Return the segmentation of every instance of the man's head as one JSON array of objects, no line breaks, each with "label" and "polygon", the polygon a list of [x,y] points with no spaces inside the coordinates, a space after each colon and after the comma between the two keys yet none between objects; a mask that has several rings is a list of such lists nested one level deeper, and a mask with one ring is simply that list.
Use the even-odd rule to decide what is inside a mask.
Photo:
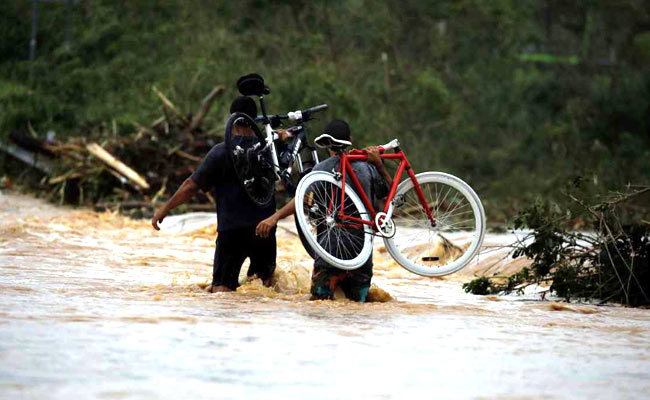
[{"label": "man's head", "polygon": [[323,132],[324,133],[315,139],[316,144],[321,147],[325,147],[334,152],[342,150],[351,145],[351,135],[350,128],[347,122],[341,119],[335,119],[328,123]]},{"label": "man's head", "polygon": [[230,113],[240,112],[245,114],[249,116],[250,118],[255,119],[257,115],[257,107],[255,102],[252,98],[245,96],[239,96],[233,100],[230,106]]}]

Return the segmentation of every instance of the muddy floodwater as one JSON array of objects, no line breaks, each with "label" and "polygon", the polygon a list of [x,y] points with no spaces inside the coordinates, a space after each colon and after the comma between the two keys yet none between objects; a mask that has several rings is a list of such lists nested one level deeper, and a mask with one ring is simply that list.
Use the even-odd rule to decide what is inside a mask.
[{"label": "muddy floodwater", "polygon": [[[203,290],[210,280],[215,236],[214,225],[202,223],[207,216],[169,221],[161,232],[155,232],[146,220],[132,220],[118,215],[55,207],[24,195],[1,193],[0,198],[0,399],[510,399],[650,399],[650,310],[553,302],[531,293],[521,297],[474,296],[464,293],[460,286],[478,272],[495,272],[518,268],[511,260],[497,263],[498,252],[485,253],[460,273],[441,279],[423,278],[409,273],[392,262],[378,240],[375,251],[374,303],[358,304],[347,301],[308,301],[310,261],[288,223],[278,228],[278,267],[274,288],[264,288],[259,281],[247,281],[237,292],[210,294]],[[508,237],[487,236],[486,246],[506,241]]]}]

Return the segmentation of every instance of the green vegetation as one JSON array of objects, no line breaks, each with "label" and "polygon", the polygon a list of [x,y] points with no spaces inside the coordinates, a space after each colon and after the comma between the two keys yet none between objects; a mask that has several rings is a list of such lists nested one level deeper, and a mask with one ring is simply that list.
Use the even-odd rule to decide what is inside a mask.
[{"label": "green vegetation", "polygon": [[[31,2],[0,2],[0,141],[12,130],[28,131],[30,126],[41,139],[49,129],[56,131],[59,140],[67,135],[100,136],[116,128],[118,135],[135,132],[134,122],[149,123],[161,115],[160,105],[150,87],[157,85],[184,111],[196,110],[203,96],[218,83],[228,86],[226,94],[216,100],[205,126],[221,126],[227,114],[227,104],[236,94],[234,82],[241,73],[260,72],[273,90],[267,101],[271,112],[282,112],[326,102],[332,106],[324,118],[343,117],[351,121],[357,147],[383,142],[397,136],[418,170],[443,170],[467,180],[483,198],[491,221],[502,221],[536,196],[557,197],[556,187],[570,175],[586,172],[599,193],[629,183],[648,183],[650,171],[650,5],[646,0],[606,1],[461,0],[452,2],[406,1],[245,0],[234,2],[199,0],[74,1],[70,14],[61,3],[41,3],[35,62],[28,61]],[[68,16],[71,22],[70,43],[66,43],[65,26]],[[11,165],[2,154],[0,171]]]},{"label": "green vegetation", "polygon": [[593,187],[578,179],[565,194],[565,201],[557,203],[539,201],[523,210],[515,219],[514,229],[530,229],[531,233],[512,246],[511,258],[526,257],[531,260],[531,265],[510,276],[504,277],[479,277],[463,285],[466,292],[480,295],[502,293],[522,292],[528,286],[537,284],[549,287],[550,291],[568,301],[572,299],[595,299],[604,303],[610,301],[632,306],[650,305],[650,210],[646,207],[650,200],[650,187],[630,188],[602,199],[592,205],[584,198],[593,199]]}]

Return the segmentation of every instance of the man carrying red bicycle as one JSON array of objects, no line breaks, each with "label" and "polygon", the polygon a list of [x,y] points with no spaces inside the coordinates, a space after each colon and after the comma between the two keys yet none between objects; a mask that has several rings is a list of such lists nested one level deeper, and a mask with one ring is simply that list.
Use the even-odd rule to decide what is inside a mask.
[{"label": "man carrying red bicycle", "polygon": [[[365,303],[373,274],[372,269],[373,265],[371,256],[360,268],[352,270],[343,270],[329,264],[316,254],[312,276],[311,294],[313,300],[324,299],[333,299],[336,288],[342,289],[348,299]],[[386,169],[379,155],[379,148],[375,146],[364,149],[368,155],[368,162],[356,162],[351,165],[365,193],[371,201],[386,197],[392,178]],[[338,154],[345,151],[351,144],[351,137],[349,125],[343,120],[337,119],[330,122],[326,127],[323,134],[316,139],[315,144],[328,149],[330,157],[315,166],[312,171],[337,172],[340,161]],[[269,235],[280,220],[295,213],[295,199],[257,225],[256,233],[264,238]],[[332,248],[340,244],[335,240],[358,240],[353,235],[343,239],[326,236],[319,238],[323,246]],[[358,230],[358,235],[364,235],[363,230]]]}]

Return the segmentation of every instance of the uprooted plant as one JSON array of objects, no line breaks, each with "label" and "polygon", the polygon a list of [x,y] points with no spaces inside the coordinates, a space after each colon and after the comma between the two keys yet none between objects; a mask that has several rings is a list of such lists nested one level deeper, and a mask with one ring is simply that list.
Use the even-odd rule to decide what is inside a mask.
[{"label": "uprooted plant", "polygon": [[512,258],[525,257],[531,260],[531,265],[510,276],[479,277],[462,286],[467,293],[484,294],[522,292],[529,285],[550,285],[550,291],[568,301],[575,299],[597,300],[601,303],[616,302],[631,306],[650,305],[650,223],[648,206],[650,194],[650,187],[640,186],[629,186],[622,192],[613,193],[595,204],[588,204],[583,195],[577,194],[584,183],[580,180],[576,180],[571,191],[566,192],[566,202],[561,205],[538,201],[521,212],[514,220],[514,229],[528,229],[530,233],[510,246]]}]

